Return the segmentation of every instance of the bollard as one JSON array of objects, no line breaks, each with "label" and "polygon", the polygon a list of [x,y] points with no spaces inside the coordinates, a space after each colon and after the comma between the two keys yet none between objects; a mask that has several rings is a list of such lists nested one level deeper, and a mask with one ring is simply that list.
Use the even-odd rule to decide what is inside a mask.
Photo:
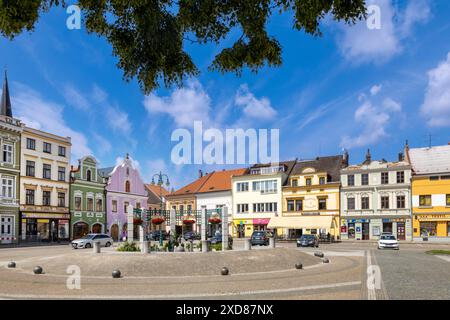
[{"label": "bollard", "polygon": [[15,268],[16,267],[16,263],[12,261],[13,262],[9,262],[8,264],[8,268]]},{"label": "bollard", "polygon": [[141,244],[141,253],[146,254],[150,253],[149,252],[149,245],[148,241],[143,241]]},{"label": "bollard", "polygon": [[329,259],[327,258],[323,258],[322,262],[323,260],[323,263],[329,263]]},{"label": "bollard", "polygon": [[323,258],[324,256],[323,252],[315,252],[314,255],[318,257]]},{"label": "bollard", "polygon": [[96,241],[98,242],[94,242],[93,249],[93,253],[101,253],[101,247],[100,242]]},{"label": "bollard", "polygon": [[300,263],[296,263],[295,266],[296,269],[302,269],[303,267],[304,266]]},{"label": "bollard", "polygon": [[244,239],[244,250],[251,250],[252,246],[251,243],[251,239],[246,239],[248,238]]},{"label": "bollard", "polygon": [[35,266],[33,270],[34,274],[42,274],[43,272],[43,271],[42,267],[38,266]]},{"label": "bollard", "polygon": [[229,273],[229,269],[227,267],[223,267],[221,270],[221,275],[228,275]]},{"label": "bollard", "polygon": [[276,242],[274,237],[270,237],[272,238],[269,238],[269,247],[271,248],[275,248],[276,246]]},{"label": "bollard", "polygon": [[113,270],[112,275],[113,278],[119,278],[121,277],[121,273],[120,270]]},{"label": "bollard", "polygon": [[201,241],[202,247],[202,251],[203,253],[208,252],[209,248],[209,241],[207,240],[203,240]]}]

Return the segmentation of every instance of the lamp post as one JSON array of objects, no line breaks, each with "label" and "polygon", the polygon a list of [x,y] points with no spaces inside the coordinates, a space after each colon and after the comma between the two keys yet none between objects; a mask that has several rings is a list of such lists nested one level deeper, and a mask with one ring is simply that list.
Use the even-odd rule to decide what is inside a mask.
[{"label": "lamp post", "polygon": [[[156,183],[159,187],[160,195],[159,193],[160,201],[160,211],[162,215],[163,206],[162,193],[162,186],[164,183],[163,181],[165,178],[166,182],[165,184],[168,188],[170,185],[169,178],[167,174],[163,174],[161,171],[157,174],[155,174],[153,175],[151,185],[155,185],[155,176],[157,179],[157,183]],[[163,244],[162,231],[160,227],[160,237],[159,242],[161,247]]]}]

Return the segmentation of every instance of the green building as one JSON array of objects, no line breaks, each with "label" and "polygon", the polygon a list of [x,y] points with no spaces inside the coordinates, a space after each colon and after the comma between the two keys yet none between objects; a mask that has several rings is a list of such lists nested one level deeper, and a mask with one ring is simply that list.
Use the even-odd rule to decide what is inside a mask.
[{"label": "green building", "polygon": [[0,244],[10,244],[19,242],[19,210],[20,188],[20,169],[21,133],[23,130],[23,126],[19,120],[13,118],[7,78],[5,71],[5,75],[0,103],[0,149],[1,147],[0,159]]},{"label": "green building", "polygon": [[81,237],[88,233],[104,233],[106,230],[106,217],[105,208],[106,204],[105,189],[105,181],[98,173],[97,166],[97,162],[95,158],[91,156],[87,156],[79,160],[79,164],[76,169],[72,168],[71,173],[70,196],[71,230],[71,236],[73,240]]}]

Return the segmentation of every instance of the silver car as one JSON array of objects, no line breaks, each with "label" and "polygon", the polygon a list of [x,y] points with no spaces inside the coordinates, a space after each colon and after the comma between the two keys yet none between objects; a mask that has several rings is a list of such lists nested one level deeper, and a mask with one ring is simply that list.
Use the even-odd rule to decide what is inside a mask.
[{"label": "silver car", "polygon": [[108,235],[104,234],[97,234],[91,233],[93,234],[88,234],[81,238],[72,241],[71,244],[74,249],[83,248],[92,248],[94,244],[94,242],[100,242],[100,246],[110,247],[113,243],[113,239]]}]

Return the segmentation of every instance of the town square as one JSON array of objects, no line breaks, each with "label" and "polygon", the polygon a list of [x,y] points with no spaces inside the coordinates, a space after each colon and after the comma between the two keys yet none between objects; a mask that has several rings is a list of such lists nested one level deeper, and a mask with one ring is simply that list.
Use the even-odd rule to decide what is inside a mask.
[{"label": "town square", "polygon": [[[249,301],[248,305],[224,305],[222,313],[268,316],[280,311],[265,300],[421,300],[450,300],[450,90],[449,3],[426,0],[279,1],[263,0],[233,1],[0,1],[0,60],[1,64],[0,133],[0,300],[144,300]],[[210,317],[219,309],[182,302],[174,314]]]}]

